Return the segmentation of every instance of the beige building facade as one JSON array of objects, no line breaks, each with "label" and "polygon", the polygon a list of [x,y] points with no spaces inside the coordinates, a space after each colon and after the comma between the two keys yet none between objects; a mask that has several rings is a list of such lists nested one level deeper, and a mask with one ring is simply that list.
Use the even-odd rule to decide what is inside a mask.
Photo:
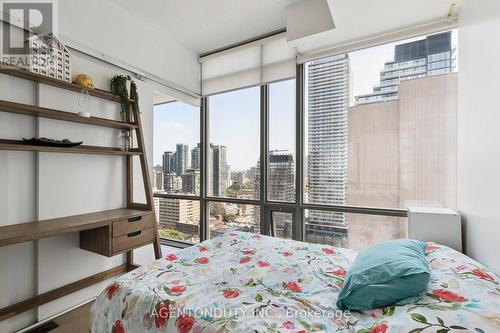
[{"label": "beige building facade", "polygon": [[[456,147],[457,135],[457,74],[453,73],[403,81],[399,84],[399,100],[360,105],[349,108],[348,119],[348,171],[347,204],[372,207],[403,208],[410,206],[424,206],[456,208],[456,171],[457,151]],[[360,249],[374,242],[406,237],[406,219],[400,218],[354,214],[347,214],[348,231],[348,244],[350,248]]]}]

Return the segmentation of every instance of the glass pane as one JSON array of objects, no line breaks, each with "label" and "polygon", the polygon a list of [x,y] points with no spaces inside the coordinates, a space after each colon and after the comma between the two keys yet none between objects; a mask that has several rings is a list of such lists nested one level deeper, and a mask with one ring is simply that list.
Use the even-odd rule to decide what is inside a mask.
[{"label": "glass pane", "polygon": [[307,242],[316,243],[341,247],[347,247],[348,228],[345,224],[345,214],[336,212],[313,210],[304,210],[305,232],[305,241]]},{"label": "glass pane", "polygon": [[184,200],[169,198],[154,198],[155,213],[159,224],[159,233],[161,238],[173,239],[193,243],[199,243],[200,217],[200,202],[196,200]]},{"label": "glass pane", "polygon": [[291,202],[295,202],[295,79],[286,81],[275,83],[269,85],[269,147],[268,170],[268,200]]},{"label": "glass pane", "polygon": [[[304,197],[305,201],[317,204],[345,204],[347,181],[347,110],[350,98],[349,79],[350,68],[347,54],[326,59],[314,61],[306,64],[306,79],[307,83],[306,96],[307,101],[306,110],[305,132],[306,136],[305,143],[305,192]],[[312,214],[312,218],[319,223],[345,223],[343,214]]]},{"label": "glass pane", "polygon": [[[456,208],[457,77],[456,73],[456,31],[452,31],[379,46],[307,63],[306,70],[305,175],[305,201],[316,204],[406,208],[410,206],[424,206]],[[317,215],[312,212],[311,218],[322,223],[347,223],[346,216],[342,214],[324,213]]]},{"label": "glass pane", "polygon": [[154,149],[153,156],[154,163],[153,174],[153,186],[154,192],[171,194],[200,195],[200,169],[199,156],[200,108],[179,102],[174,102],[165,104],[154,106],[154,140],[153,145]]},{"label": "glass pane", "polygon": [[242,198],[249,199],[256,199],[260,198],[259,177],[260,133],[260,87],[255,87],[216,95],[209,97],[209,136],[210,147],[207,155],[208,165],[208,185],[207,192],[209,196]]},{"label": "glass pane", "polygon": [[259,220],[260,222],[260,207],[255,205],[226,203],[213,202],[209,203],[210,217],[209,231],[210,239],[228,231],[241,231],[259,233],[260,229]]},{"label": "glass pane", "polygon": [[[330,245],[358,250],[362,249],[369,245],[386,240],[407,238],[407,219],[405,218],[359,214],[334,212],[315,210],[305,210],[305,241],[315,243]],[[341,219],[345,221],[345,224],[334,222]]]},{"label": "glass pane", "polygon": [[285,238],[288,239],[292,239],[292,226],[293,214],[289,212],[280,212],[272,211],[272,221],[274,229],[274,233],[275,237]]}]

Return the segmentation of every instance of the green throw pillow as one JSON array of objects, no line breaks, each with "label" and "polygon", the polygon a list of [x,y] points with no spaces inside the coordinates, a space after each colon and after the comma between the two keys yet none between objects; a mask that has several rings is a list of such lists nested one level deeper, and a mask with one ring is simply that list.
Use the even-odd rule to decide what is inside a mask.
[{"label": "green throw pillow", "polygon": [[337,301],[337,307],[343,310],[364,310],[390,306],[407,298],[415,295],[425,290],[429,281],[430,275],[428,264],[425,255],[426,244],[420,241],[403,239],[383,242],[370,246],[361,251],[346,275],[343,286]]}]

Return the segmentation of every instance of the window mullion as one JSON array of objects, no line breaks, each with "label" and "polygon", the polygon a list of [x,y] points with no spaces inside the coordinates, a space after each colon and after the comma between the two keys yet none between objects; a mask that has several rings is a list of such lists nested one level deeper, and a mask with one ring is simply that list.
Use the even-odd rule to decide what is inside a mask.
[{"label": "window mullion", "polygon": [[302,209],[304,188],[304,176],[303,172],[304,162],[304,135],[303,137],[304,129],[304,64],[300,64],[296,66],[296,123],[295,121],[296,129],[295,131],[296,135],[295,149],[296,147],[296,182],[295,186],[296,190],[295,205],[295,210],[292,221],[292,238],[296,240],[303,241],[304,237],[305,224],[304,217],[304,210]]},{"label": "window mullion", "polygon": [[200,240],[203,241],[209,238],[209,219],[210,217],[208,204],[206,200],[207,195],[208,173],[207,167],[208,167],[207,159],[208,149],[208,116],[209,112],[208,107],[208,97],[204,97],[201,99],[200,116],[200,164],[201,168],[200,177]]},{"label": "window mullion", "polygon": [[269,94],[269,85],[262,85],[260,88],[260,185],[260,232],[266,235],[270,235],[270,217],[265,205],[268,195],[267,177],[268,153],[269,148],[268,146],[269,116],[268,118],[269,110],[269,102],[268,98]]}]

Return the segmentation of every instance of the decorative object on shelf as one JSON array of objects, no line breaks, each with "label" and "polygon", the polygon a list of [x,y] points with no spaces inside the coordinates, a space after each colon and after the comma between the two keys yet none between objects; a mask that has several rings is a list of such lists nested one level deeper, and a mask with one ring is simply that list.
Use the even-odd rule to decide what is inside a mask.
[{"label": "decorative object on shelf", "polygon": [[126,130],[122,130],[120,135],[121,147],[124,152],[128,152],[130,149],[132,144],[132,140],[130,132]]},{"label": "decorative object on shelf", "polygon": [[37,138],[34,137],[29,139],[23,138],[22,140],[27,144],[41,146],[65,147],[72,147],[80,145],[84,142],[81,141],[77,142],[73,142],[68,139],[58,140],[47,138],[45,137]]},{"label": "decorative object on shelf", "polygon": [[138,100],[137,85],[131,78],[129,75],[115,75],[111,80],[111,93],[118,96],[120,98],[121,108],[120,117],[121,121],[125,122],[129,122],[130,120],[129,110],[130,106],[130,101],[129,97],[131,91],[133,91],[137,104]]},{"label": "decorative object on shelf", "polygon": [[92,78],[88,75],[84,73],[81,73],[76,76],[74,80],[74,83],[80,86],[83,89],[79,92],[82,94],[79,99],[78,103],[80,107],[87,106],[90,110],[91,104],[91,100],[89,94],[89,89],[94,89]]},{"label": "decorative object on shelf", "polygon": [[79,74],[75,77],[74,82],[75,83],[79,85],[84,89],[94,89],[93,81],[91,77],[88,75],[84,73],[80,73],[82,74]]},{"label": "decorative object on shelf", "polygon": [[52,33],[43,38],[31,38],[27,40],[31,53],[27,66],[27,70],[34,73],[69,82],[71,82],[71,55],[65,45],[58,40]]}]

